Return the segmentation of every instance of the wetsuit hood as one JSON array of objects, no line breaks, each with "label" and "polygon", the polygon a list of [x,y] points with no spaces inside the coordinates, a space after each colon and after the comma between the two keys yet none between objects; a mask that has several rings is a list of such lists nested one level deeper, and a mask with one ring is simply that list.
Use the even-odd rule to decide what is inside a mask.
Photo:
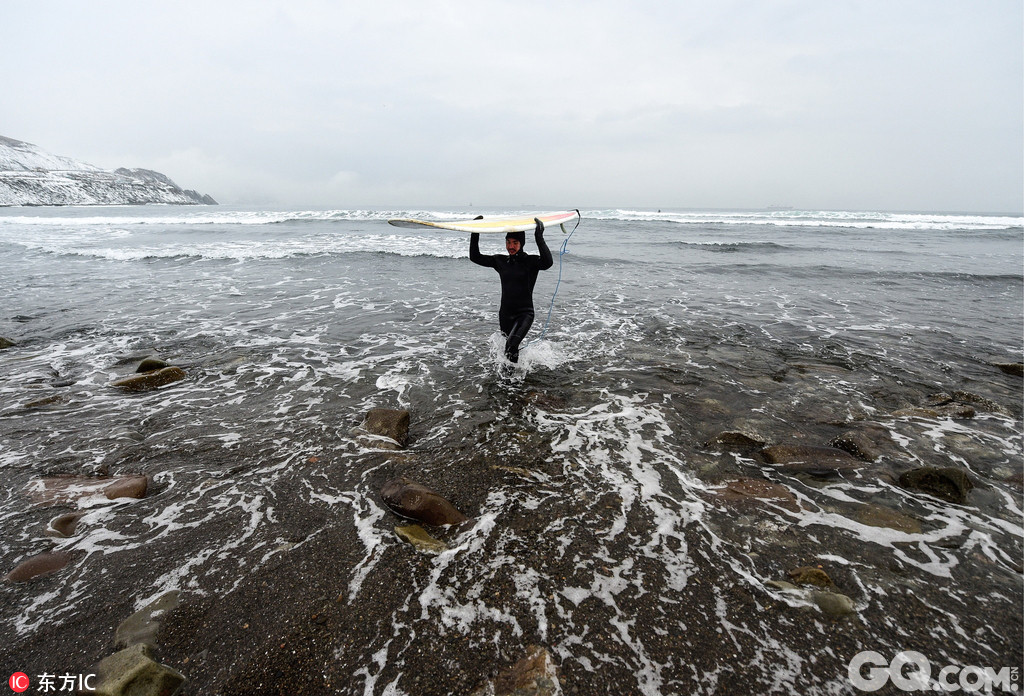
[{"label": "wetsuit hood", "polygon": [[525,232],[510,232],[505,235],[505,240],[512,239],[519,241],[521,251],[525,246],[526,236]]}]

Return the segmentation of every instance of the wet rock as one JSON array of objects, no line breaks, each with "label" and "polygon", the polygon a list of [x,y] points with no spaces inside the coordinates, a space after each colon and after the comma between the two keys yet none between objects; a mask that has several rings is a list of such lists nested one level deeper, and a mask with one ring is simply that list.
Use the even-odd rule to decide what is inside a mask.
[{"label": "wet rock", "polygon": [[833,617],[838,618],[856,613],[856,607],[852,599],[845,595],[838,593],[826,591],[812,591],[810,597],[824,614]]},{"label": "wet rock", "polygon": [[19,563],[5,578],[11,582],[26,582],[55,573],[68,565],[74,558],[72,553],[60,551],[53,551],[35,555]]},{"label": "wet rock", "polygon": [[115,635],[115,647],[119,649],[139,644],[155,649],[157,644],[156,638],[163,616],[178,605],[180,594],[178,590],[172,590],[162,595],[142,609],[129,617],[118,626]]},{"label": "wet rock", "polygon": [[737,480],[727,482],[723,488],[712,490],[711,495],[725,502],[735,504],[749,503],[755,501],[765,501],[796,512],[800,509],[796,499],[792,492],[784,486],[762,479],[741,478]]},{"label": "wet rock", "polygon": [[559,671],[550,654],[545,648],[530,645],[527,649],[527,655],[510,668],[477,688],[470,696],[554,696],[562,693],[559,678]]},{"label": "wet rock", "polygon": [[385,483],[381,490],[381,496],[385,504],[397,515],[435,526],[464,523],[468,518],[456,509],[444,498],[432,490],[402,476]]},{"label": "wet rock", "polygon": [[833,447],[824,447],[782,444],[764,448],[761,453],[766,462],[777,466],[783,471],[804,473],[821,476],[830,475],[859,468],[863,465],[847,452]]},{"label": "wet rock", "polygon": [[935,407],[951,403],[954,400],[952,395],[946,392],[938,392],[929,395],[925,400],[924,406],[929,407]]},{"label": "wet rock", "polygon": [[186,378],[186,373],[179,367],[166,367],[161,369],[118,380],[112,383],[112,386],[126,391],[139,392],[149,391]]},{"label": "wet rock", "polygon": [[169,364],[162,360],[156,358],[148,357],[141,361],[136,371],[138,373],[145,373],[163,369],[170,366]]},{"label": "wet rock", "polygon": [[704,444],[706,448],[715,449],[720,448],[726,451],[744,454],[752,452],[763,448],[766,443],[763,439],[756,435],[749,433],[737,431],[729,431],[720,433]]},{"label": "wet rock", "polygon": [[933,467],[922,467],[904,473],[899,476],[899,483],[902,487],[924,492],[951,503],[965,505],[969,491],[975,487],[965,470],[954,467],[939,468]]},{"label": "wet rock", "polygon": [[963,420],[975,418],[977,412],[973,406],[960,403],[953,403],[939,408],[939,416]]},{"label": "wet rock", "polygon": [[[915,418],[935,418],[970,419],[976,417],[976,409],[969,403],[961,401],[953,394],[942,392],[928,396],[923,406],[900,409],[891,414],[896,417]],[[966,395],[966,392],[957,392],[957,394]]]},{"label": "wet rock", "polygon": [[111,500],[122,498],[135,498],[137,499],[145,497],[148,489],[148,477],[140,475],[138,476],[129,476],[118,479],[103,489],[104,496]]},{"label": "wet rock", "polygon": [[74,532],[80,519],[85,515],[80,512],[78,513],[70,513],[58,516],[50,521],[48,527],[44,533],[50,536],[70,537]]},{"label": "wet rock", "polygon": [[968,404],[974,406],[984,411],[995,413],[1004,413],[1007,411],[1001,406],[990,399],[962,390],[956,390],[951,394],[953,403]]},{"label": "wet rock", "polygon": [[549,411],[557,411],[564,410],[568,405],[568,400],[563,396],[558,395],[536,390],[531,390],[525,395],[526,402],[536,407]]},{"label": "wet rock", "polygon": [[170,696],[176,692],[185,681],[185,677],[174,669],[158,663],[152,659],[150,648],[143,644],[137,644],[106,657],[100,663],[98,669],[99,680],[95,693],[104,696]]},{"label": "wet rock", "polygon": [[0,350],[8,348],[16,345],[14,341],[0,336]]},{"label": "wet rock", "polygon": [[402,410],[379,408],[374,408],[369,411],[360,427],[367,433],[391,439],[403,447],[407,444],[410,419],[410,413],[406,410]]},{"label": "wet rock", "polygon": [[1007,374],[1020,377],[1024,377],[1024,363],[1018,362],[1006,362],[1002,363],[989,363]]},{"label": "wet rock", "polygon": [[864,525],[882,528],[888,528],[909,533],[921,533],[921,526],[919,521],[909,516],[887,507],[871,504],[867,504],[858,509],[856,516],[856,520]]},{"label": "wet rock", "polygon": [[34,504],[44,506],[76,504],[85,499],[101,495],[108,500],[123,498],[144,498],[148,489],[148,479],[144,474],[120,477],[101,477],[67,476],[48,477],[37,480],[29,485],[28,492]]},{"label": "wet rock", "polygon": [[812,585],[824,588],[830,588],[835,586],[832,580],[824,570],[814,567],[806,566],[790,570],[787,574],[793,582],[798,585]]},{"label": "wet rock", "polygon": [[848,431],[834,438],[827,444],[831,447],[845,451],[857,458],[869,462],[875,462],[881,457],[883,449],[891,445],[893,440],[886,429],[879,427],[874,427]]},{"label": "wet rock", "polygon": [[66,403],[69,401],[69,397],[64,394],[58,394],[29,402],[24,405],[24,409],[37,409]]},{"label": "wet rock", "polygon": [[418,525],[403,526],[395,527],[396,534],[405,541],[413,545],[418,551],[436,554],[447,550],[447,546],[442,542],[430,536],[423,528]]}]

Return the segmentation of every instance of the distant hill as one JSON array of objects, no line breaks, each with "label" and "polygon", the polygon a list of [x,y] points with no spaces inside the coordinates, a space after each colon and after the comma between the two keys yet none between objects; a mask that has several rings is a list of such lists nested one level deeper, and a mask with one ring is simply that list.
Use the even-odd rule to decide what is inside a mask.
[{"label": "distant hill", "polygon": [[0,136],[0,206],[121,205],[134,205],[158,203],[217,205],[216,201],[208,195],[203,195],[193,190],[184,190],[163,174],[145,169],[125,169],[107,170],[69,158],[49,153],[31,144]]}]

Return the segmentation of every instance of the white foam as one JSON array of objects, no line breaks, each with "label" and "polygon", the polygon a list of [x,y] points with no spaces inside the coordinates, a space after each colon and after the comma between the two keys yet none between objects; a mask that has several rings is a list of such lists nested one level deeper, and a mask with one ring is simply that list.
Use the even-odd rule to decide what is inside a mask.
[{"label": "white foam", "polygon": [[874,212],[773,210],[765,211],[662,211],[620,210],[584,211],[584,218],[594,218],[603,220],[642,221],[658,221],[692,225],[753,225],[799,227],[839,227],[855,229],[929,230],[1005,230],[1024,226],[1024,218],[1012,216],[936,214],[909,214]]}]

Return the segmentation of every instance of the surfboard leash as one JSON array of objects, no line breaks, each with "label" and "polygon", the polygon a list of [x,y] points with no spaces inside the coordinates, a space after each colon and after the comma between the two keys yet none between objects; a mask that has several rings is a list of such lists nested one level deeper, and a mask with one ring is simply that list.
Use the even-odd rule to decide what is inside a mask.
[{"label": "surfboard leash", "polygon": [[[579,209],[575,209],[577,216],[577,221],[575,225],[568,235],[563,240],[559,253],[559,270],[558,277],[549,307],[544,327],[538,337],[527,342],[523,347],[524,348],[537,341],[540,341],[545,335],[549,325],[555,300],[562,278],[563,261],[562,257],[569,252],[567,247],[569,241],[581,222],[582,216]],[[562,228],[564,233],[564,225]]]}]

